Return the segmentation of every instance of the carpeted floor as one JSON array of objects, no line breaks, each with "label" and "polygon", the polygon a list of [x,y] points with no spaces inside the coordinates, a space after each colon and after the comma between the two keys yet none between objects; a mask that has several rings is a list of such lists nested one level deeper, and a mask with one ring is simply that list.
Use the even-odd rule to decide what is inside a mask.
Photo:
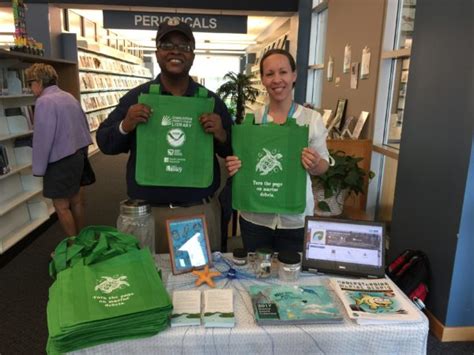
[{"label": "carpeted floor", "polygon": [[[64,237],[58,222],[54,220],[42,227],[35,233],[26,238],[0,257],[0,355],[41,354],[45,352],[47,337],[46,308],[48,296],[48,289],[52,282],[48,274],[48,265],[51,252]],[[99,153],[90,159],[97,176],[97,182],[93,185],[86,188],[86,218],[87,224],[115,225],[119,210],[119,202],[126,198],[125,175],[125,168],[126,156],[105,156]],[[474,342],[466,343],[441,343],[430,335],[428,341],[428,354],[474,354]],[[231,250],[240,244],[240,237],[229,238],[228,249]]]}]

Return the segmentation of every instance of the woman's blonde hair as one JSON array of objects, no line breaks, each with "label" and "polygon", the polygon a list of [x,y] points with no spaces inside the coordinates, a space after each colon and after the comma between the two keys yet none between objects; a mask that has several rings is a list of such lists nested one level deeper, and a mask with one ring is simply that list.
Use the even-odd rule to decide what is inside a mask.
[{"label": "woman's blonde hair", "polygon": [[34,80],[38,81],[42,83],[43,87],[47,87],[49,86],[56,85],[58,80],[58,75],[55,69],[50,65],[42,63],[36,63],[31,66],[27,68],[25,72],[27,80]]}]

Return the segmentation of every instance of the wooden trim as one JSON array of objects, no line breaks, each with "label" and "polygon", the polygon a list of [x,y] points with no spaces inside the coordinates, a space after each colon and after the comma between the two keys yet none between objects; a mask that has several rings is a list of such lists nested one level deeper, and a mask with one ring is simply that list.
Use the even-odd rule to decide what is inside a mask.
[{"label": "wooden trim", "polygon": [[310,65],[309,64],[308,69],[318,70],[320,70],[324,69],[324,64],[316,64],[312,65]]},{"label": "wooden trim", "polygon": [[432,313],[427,310],[426,314],[429,320],[430,329],[435,337],[442,342],[465,341],[474,341],[474,326],[464,327],[447,327],[438,320]]},{"label": "wooden trim", "polygon": [[410,57],[411,53],[411,48],[402,48],[404,49],[400,49],[391,51],[383,51],[381,57],[383,59],[390,59],[401,58]]},{"label": "wooden trim", "polygon": [[372,149],[373,151],[389,157],[398,161],[399,157],[399,152],[397,149],[390,147],[382,145],[378,145],[374,144],[372,147]]},{"label": "wooden trim", "polygon": [[[372,140],[366,139],[327,139],[327,148],[334,151],[342,151],[349,155],[365,158],[359,163],[359,167],[368,173],[370,171],[370,167],[372,151]],[[365,212],[367,200],[367,193],[357,195],[353,194],[345,201],[344,208],[351,206]],[[368,191],[368,181],[369,183],[368,175],[366,175],[364,183],[364,191]]]}]

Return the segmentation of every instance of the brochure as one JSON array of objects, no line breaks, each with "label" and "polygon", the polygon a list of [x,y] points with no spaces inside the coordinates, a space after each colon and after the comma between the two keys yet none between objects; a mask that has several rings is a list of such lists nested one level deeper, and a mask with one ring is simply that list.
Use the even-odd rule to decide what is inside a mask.
[{"label": "brochure", "polygon": [[233,305],[233,294],[232,289],[211,289],[203,291],[204,297],[204,311],[203,322],[206,327],[235,327],[235,319]]},{"label": "brochure", "polygon": [[173,307],[171,318],[171,327],[182,326],[186,326],[201,325],[201,292],[198,290],[184,290],[182,291],[174,291],[172,299]]},{"label": "brochure", "polygon": [[174,291],[173,296],[173,311],[171,317],[171,327],[201,325],[201,318],[205,327],[235,327],[235,319],[233,307],[233,294],[232,289],[210,289],[202,292],[203,296],[203,314],[201,314],[201,290],[188,290]]},{"label": "brochure", "polygon": [[367,324],[400,323],[416,321],[420,320],[420,316],[415,308],[388,279],[354,279],[332,278],[331,283],[336,293],[341,300],[347,313],[351,319],[360,324]]},{"label": "brochure", "polygon": [[254,309],[254,313],[257,324],[262,325],[295,324],[318,323],[327,323],[342,322],[343,318],[333,298],[326,287],[321,285],[314,286],[300,285],[291,286],[279,285],[271,285],[269,286],[250,286],[249,291]]}]

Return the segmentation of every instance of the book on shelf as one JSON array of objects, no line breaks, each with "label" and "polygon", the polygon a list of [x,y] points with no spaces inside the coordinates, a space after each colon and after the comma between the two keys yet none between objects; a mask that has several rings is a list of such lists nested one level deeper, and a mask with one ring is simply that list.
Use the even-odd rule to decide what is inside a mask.
[{"label": "book on shelf", "polygon": [[0,175],[4,175],[10,172],[11,168],[10,167],[7,150],[5,145],[1,144],[0,145]]},{"label": "book on shelf", "polygon": [[7,118],[7,122],[11,133],[17,133],[26,131],[33,130],[33,119],[34,117],[33,108],[30,104],[26,106],[13,107],[5,108],[4,112]]},{"label": "book on shelf", "polygon": [[235,319],[233,307],[233,294],[232,289],[210,289],[202,292],[203,296],[203,305],[201,308],[201,291],[197,290],[182,290],[173,292],[173,311],[171,317],[171,327],[201,325],[201,318],[205,327],[235,327]]},{"label": "book on shelf", "polygon": [[327,288],[322,285],[266,285],[264,286],[254,285],[249,287],[249,293],[251,297],[255,320],[260,325],[310,324],[311,323],[335,323],[342,322],[343,317],[334,299]]},{"label": "book on shelf", "polygon": [[350,319],[354,320],[359,324],[386,324],[412,322],[420,320],[420,315],[415,308],[391,282],[387,279],[354,279],[332,278],[330,282],[336,293],[340,299]]}]

